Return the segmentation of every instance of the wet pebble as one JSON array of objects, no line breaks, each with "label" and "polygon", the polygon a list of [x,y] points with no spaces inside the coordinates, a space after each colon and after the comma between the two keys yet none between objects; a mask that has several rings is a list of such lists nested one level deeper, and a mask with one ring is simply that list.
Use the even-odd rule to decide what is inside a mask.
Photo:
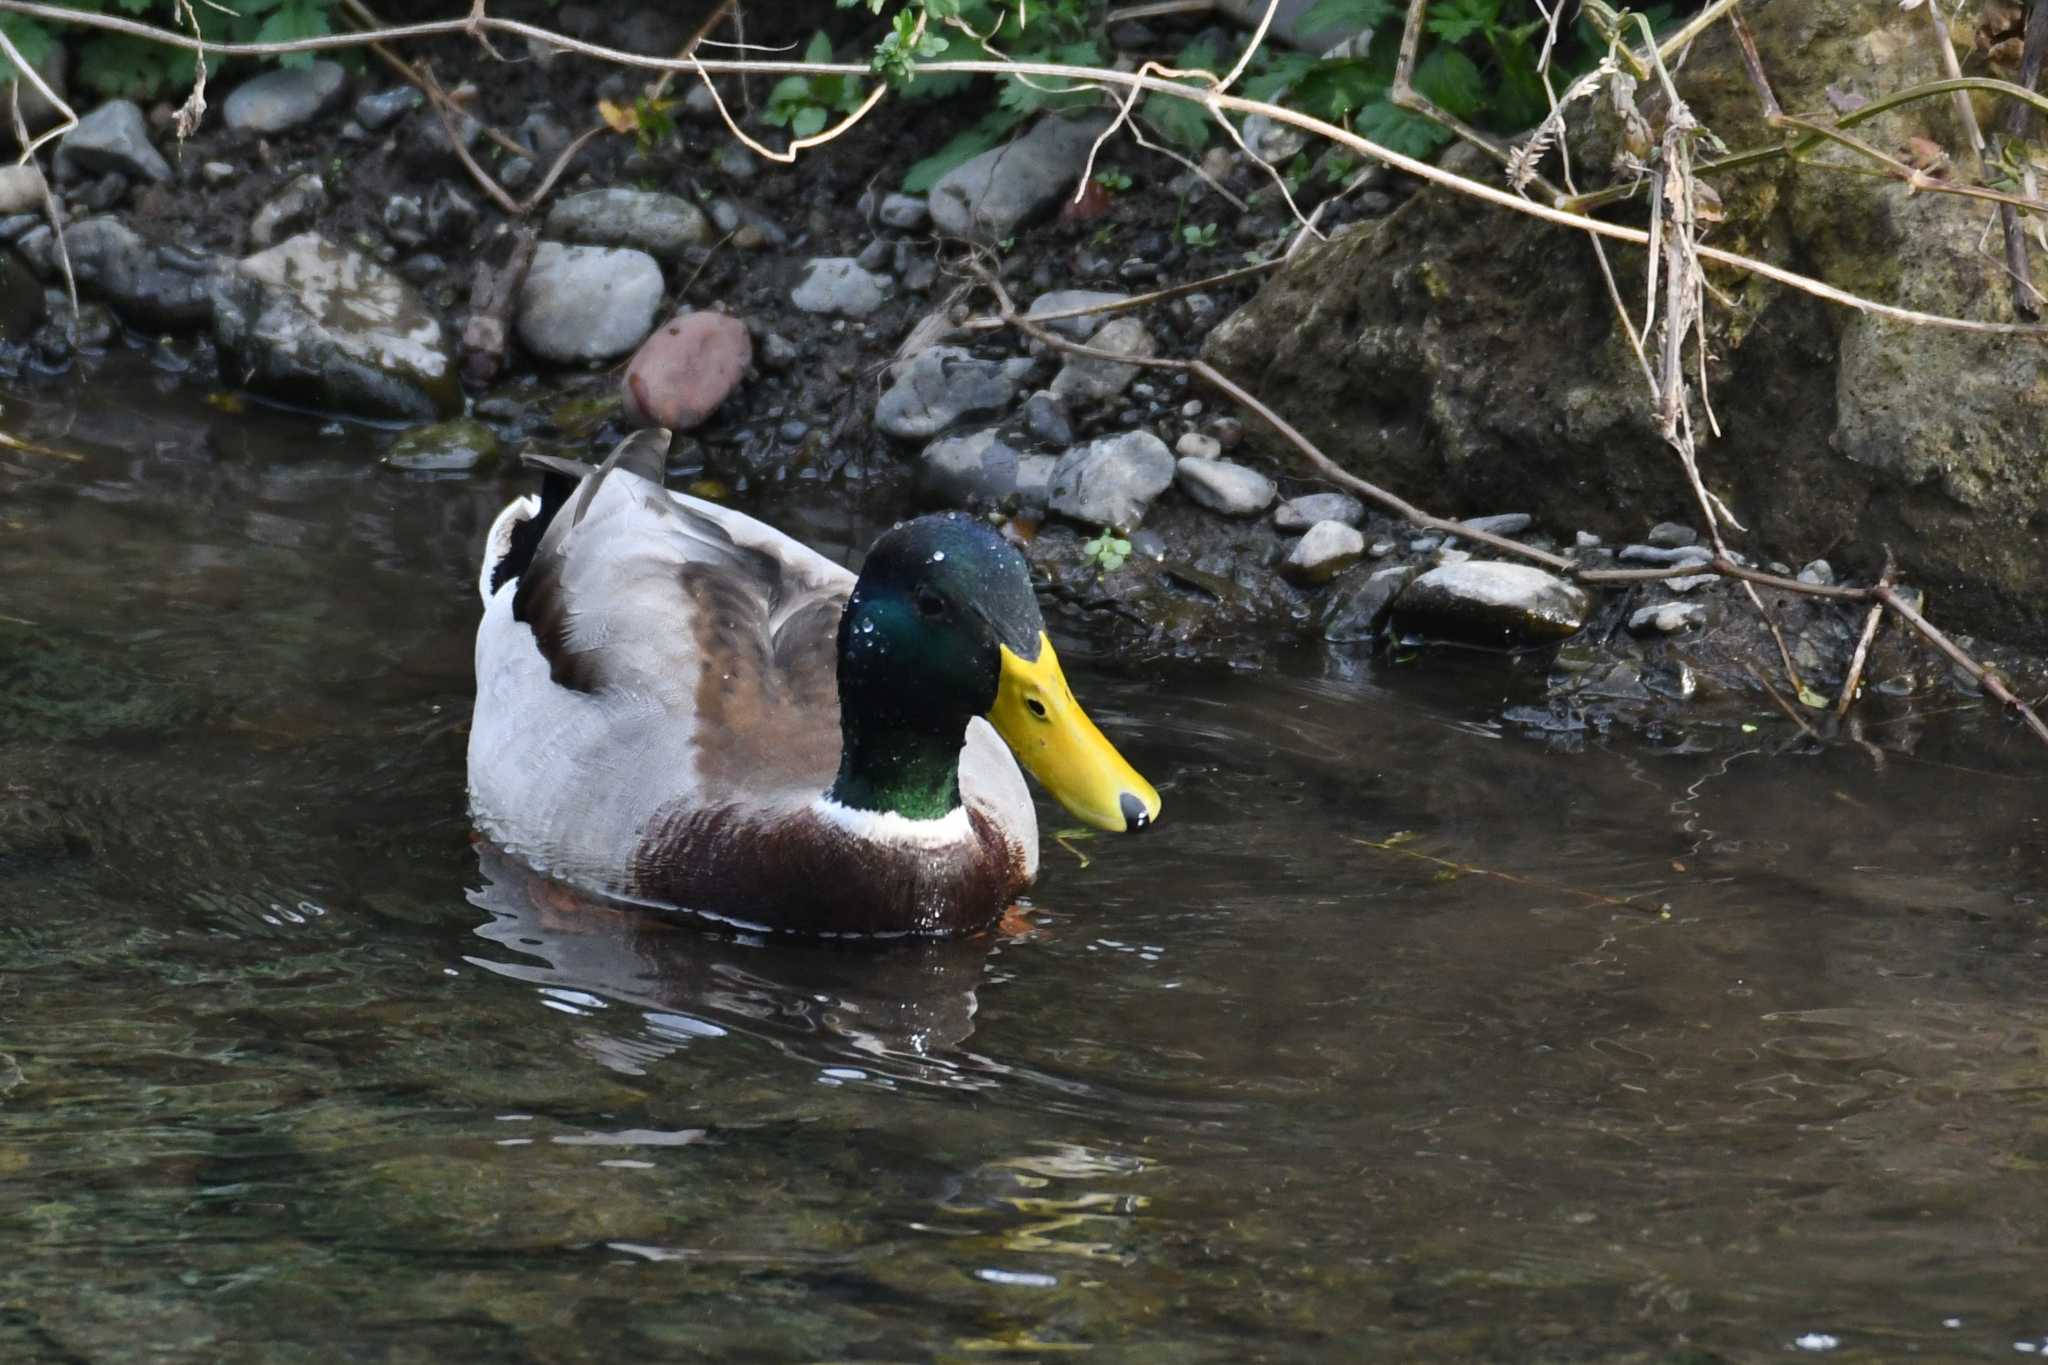
[{"label": "wet pebble", "polygon": [[896,243],[884,238],[877,238],[870,241],[856,257],[856,262],[863,269],[873,273],[886,272],[893,263]]},{"label": "wet pebble", "polygon": [[1176,454],[1210,460],[1216,460],[1221,454],[1221,445],[1214,437],[1195,432],[1185,432],[1175,443]]},{"label": "wet pebble", "polygon": [[34,214],[43,208],[44,178],[38,166],[30,163],[0,167],[0,215]]},{"label": "wet pebble", "polygon": [[393,195],[386,202],[381,215],[385,235],[399,248],[413,248],[424,244],[427,239],[425,212],[418,196]]},{"label": "wet pebble", "polygon": [[813,258],[808,264],[805,276],[791,293],[791,303],[805,313],[860,317],[874,312],[887,300],[890,281],[867,270],[851,257]]},{"label": "wet pebble", "polygon": [[712,310],[683,314],[657,329],[640,346],[626,368],[622,382],[625,417],[635,426],[658,426],[685,432],[704,423],[738,384],[752,360],[753,344],[746,327],[739,319]]},{"label": "wet pebble", "polygon": [[1006,145],[983,152],[944,175],[931,189],[927,207],[933,221],[944,234],[992,243],[1014,234],[1020,224],[1046,211],[1080,176],[1093,142],[1108,122],[1099,116],[1070,119],[1055,116],[1042,118],[1028,133]]},{"label": "wet pebble", "polygon": [[1231,449],[1240,443],[1243,437],[1243,425],[1237,418],[1226,416],[1219,416],[1211,419],[1207,425],[1211,434],[1215,436],[1225,450]]},{"label": "wet pebble", "polygon": [[1623,547],[1618,556],[1622,562],[1655,565],[1689,566],[1709,563],[1712,559],[1712,552],[1704,547],[1657,547],[1639,544]]},{"label": "wet pebble", "polygon": [[1576,586],[1532,566],[1477,560],[1432,568],[1411,583],[1394,604],[1403,628],[1489,643],[1543,642],[1568,636],[1582,627],[1590,604],[1585,593]]},{"label": "wet pebble", "polygon": [[[1078,308],[1098,307],[1122,302],[1131,296],[1124,293],[1078,289],[1060,289],[1041,294],[1033,300],[1026,313],[1026,318]],[[1087,342],[1113,315],[1097,312],[1048,321],[1042,324],[1048,330],[1077,342]]]},{"label": "wet pebble", "polygon": [[1459,523],[1466,528],[1505,537],[1511,537],[1526,531],[1534,521],[1532,515],[1525,513],[1505,513],[1464,519]]},{"label": "wet pebble", "polygon": [[327,197],[324,183],[318,174],[308,172],[295,177],[259,209],[250,223],[250,241],[257,247],[266,247],[308,225],[326,203]]},{"label": "wet pebble", "polygon": [[[1093,356],[1071,355],[1049,386],[1054,396],[1071,405],[1078,403],[1106,402],[1120,395],[1134,381],[1140,366]],[[1092,348],[1120,355],[1146,357],[1154,355],[1158,344],[1138,319],[1118,316],[1100,327],[1088,343]]]},{"label": "wet pebble", "polygon": [[[919,484],[927,496],[944,506],[981,507],[999,506],[1017,492],[1022,462],[1029,457],[1051,464],[1048,456],[1027,457],[1008,444],[995,429],[938,438],[927,446],[920,457]],[[1042,471],[1037,482],[1044,483]]]},{"label": "wet pebble", "polygon": [[[1363,517],[1363,505],[1356,499],[1341,492],[1322,492],[1299,496],[1282,502],[1275,512],[1275,527],[1284,532],[1301,532],[1320,521],[1335,521],[1356,527]],[[1391,552],[1392,546],[1388,541],[1386,549],[1376,552],[1382,555]]]},{"label": "wet pebble", "polygon": [[769,332],[761,341],[756,353],[760,367],[771,373],[782,373],[795,364],[800,354],[795,344],[779,333]]},{"label": "wet pebble", "polygon": [[1051,477],[1049,505],[1054,512],[1092,525],[1128,529],[1139,524],[1150,504],[1174,479],[1175,459],[1163,442],[1149,432],[1133,431],[1102,437],[1069,451],[1058,460]]},{"label": "wet pebble", "polygon": [[1599,547],[1602,543],[1602,537],[1587,531],[1581,530],[1575,533],[1574,543],[1578,549],[1590,549]]},{"label": "wet pebble", "polygon": [[162,182],[171,178],[171,167],[151,143],[143,114],[135,103],[124,99],[107,101],[80,121],[59,143],[58,164],[60,172],[74,167],[92,173],[116,172],[134,179]]},{"label": "wet pebble", "polygon": [[456,473],[484,469],[495,463],[500,451],[500,439],[484,424],[472,418],[457,418],[414,429],[403,434],[382,459],[391,468],[418,473]]},{"label": "wet pebble", "polygon": [[425,97],[419,88],[409,85],[402,85],[380,92],[363,96],[356,101],[353,107],[354,121],[366,130],[379,131],[421,106]]},{"label": "wet pebble", "polygon": [[1832,586],[1836,581],[1836,575],[1830,563],[1823,559],[1816,559],[1802,567],[1797,576],[1799,582],[1817,586]]},{"label": "wet pebble", "polygon": [[631,352],[652,330],[664,288],[660,267],[652,257],[641,251],[541,242],[518,294],[517,329],[521,342],[538,357],[559,363],[598,362]]},{"label": "wet pebble", "polygon": [[1392,566],[1375,571],[1362,583],[1338,596],[1326,616],[1323,632],[1325,640],[1334,643],[1358,643],[1372,639],[1377,633],[1390,604],[1418,571],[1411,566]]},{"label": "wet pebble", "polygon": [[1296,582],[1308,585],[1321,584],[1364,557],[1365,545],[1361,533],[1355,528],[1338,521],[1321,521],[1310,527],[1290,550],[1282,565],[1283,572]]},{"label": "wet pebble", "polygon": [[970,416],[1001,412],[1009,406],[1022,379],[1032,371],[1030,360],[984,360],[958,346],[931,346],[899,368],[894,382],[877,398],[875,426],[888,435],[906,439],[931,438]]},{"label": "wet pebble", "polygon": [[1662,548],[1681,548],[1695,545],[1698,540],[1698,534],[1692,527],[1669,521],[1659,523],[1652,527],[1645,539],[1649,545]]},{"label": "wet pebble", "polygon": [[1026,432],[1042,444],[1063,449],[1072,444],[1074,436],[1072,426],[1060,401],[1049,392],[1042,390],[1031,395],[1024,405],[1022,414]]},{"label": "wet pebble", "polygon": [[1275,482],[1262,473],[1234,463],[1210,457],[1184,455],[1177,462],[1176,479],[1181,490],[1196,503],[1227,516],[1240,517],[1255,516],[1271,505],[1277,490]]},{"label": "wet pebble", "polygon": [[446,271],[446,262],[439,256],[432,253],[422,252],[409,257],[399,263],[398,272],[402,277],[417,285],[436,279]]},{"label": "wet pebble", "polygon": [[248,79],[229,94],[222,107],[226,126],[237,131],[272,134],[295,128],[338,106],[346,93],[347,77],[343,69],[332,61],[317,61],[306,67],[280,67]]},{"label": "wet pebble", "polygon": [[545,236],[567,242],[635,248],[664,261],[677,261],[688,246],[709,244],[713,233],[704,213],[693,203],[678,195],[632,189],[612,188],[579,193],[558,201],[546,216]]},{"label": "wet pebble", "polygon": [[1628,621],[1628,629],[1635,634],[1671,634],[1705,625],[1707,612],[1702,603],[1666,602],[1641,608],[1631,614]]},{"label": "wet pebble", "polygon": [[930,219],[928,206],[924,197],[900,193],[891,193],[882,198],[878,210],[879,221],[885,226],[900,230],[912,230],[922,226]]}]

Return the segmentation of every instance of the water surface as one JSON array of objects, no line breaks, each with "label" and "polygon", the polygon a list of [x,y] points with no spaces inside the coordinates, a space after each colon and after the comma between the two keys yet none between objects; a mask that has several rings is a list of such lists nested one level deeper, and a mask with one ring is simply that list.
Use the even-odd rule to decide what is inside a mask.
[{"label": "water surface", "polygon": [[[1746,1360],[1774,1356],[2007,1361],[2048,1339],[2048,927],[2042,918],[2041,755],[2003,721],[1947,717],[1879,768],[1859,749],[1781,753],[1782,726],[1666,734],[1527,733],[1499,719],[1530,680],[1496,659],[1395,666],[1310,652],[1255,674],[1091,657],[1071,631],[1060,640],[1090,710],[1166,796],[1165,821],[1144,837],[1048,846],[1030,935],[869,953],[737,941],[578,903],[471,845],[461,800],[476,546],[510,482],[410,480],[375,468],[366,435],[157,393],[147,370],[112,370],[86,390],[7,397],[6,430],[64,454],[0,451],[0,1360],[59,1362],[793,1360]],[[788,516],[830,550],[865,543],[885,514],[829,492]]]}]

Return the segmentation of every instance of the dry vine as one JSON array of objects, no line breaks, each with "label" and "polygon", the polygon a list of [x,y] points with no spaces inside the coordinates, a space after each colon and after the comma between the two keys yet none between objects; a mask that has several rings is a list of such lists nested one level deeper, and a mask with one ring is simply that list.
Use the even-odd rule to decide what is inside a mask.
[{"label": "dry vine", "polygon": [[[1621,321],[1638,356],[1663,433],[1679,456],[1714,543],[1714,559],[1698,569],[1741,581],[1776,637],[1794,687],[1803,692],[1783,640],[1753,586],[1873,605],[1841,704],[1848,705],[1879,607],[1893,612],[2019,715],[2046,744],[2048,728],[2025,702],[1922,617],[1885,575],[1866,589],[1814,585],[1748,568],[1728,551],[1720,526],[1736,523],[1700,477],[1685,379],[1684,348],[1691,338],[1700,364],[1699,400],[1705,405],[1704,265],[1708,262],[1751,273],[1843,307],[1911,325],[2041,340],[2048,326],[1947,317],[1885,304],[1749,256],[1699,242],[1699,175],[1772,157],[1796,158],[1823,140],[1846,147],[1918,189],[1992,200],[2007,214],[2044,209],[2034,197],[1933,180],[1848,133],[1854,124],[1911,100],[1951,94],[1968,116],[1968,91],[1990,91],[2029,111],[2048,111],[2048,101],[2024,85],[1959,76],[1945,33],[1938,34],[1949,77],[1896,92],[1827,123],[1785,115],[1778,107],[1734,0],[1716,0],[1660,45],[1637,17],[1646,44],[1639,53],[1625,41],[1621,18],[1600,0],[1583,3],[1611,37],[1608,59],[1552,102],[1552,117],[1519,148],[1509,149],[1437,110],[1410,83],[1427,0],[1410,0],[1394,92],[1400,105],[1425,114],[1506,163],[1515,191],[1539,184],[1549,202],[1501,189],[1394,151],[1335,124],[1284,106],[1228,93],[1273,22],[1278,0],[1269,0],[1254,36],[1227,75],[1171,70],[1149,63],[1134,72],[1040,62],[967,60],[919,64],[927,74],[981,74],[1067,82],[1074,88],[1124,91],[1111,132],[1125,125],[1141,93],[1197,102],[1241,148],[1243,139],[1225,114],[1259,114],[1475,200],[1578,231],[1596,248],[1606,239],[1646,248],[1649,284],[1640,327],[1628,316],[1603,253],[1600,264]],[[721,6],[675,58],[651,58],[490,14],[481,0],[463,18],[380,26],[361,0],[343,0],[364,29],[292,41],[227,44],[204,40],[194,11],[181,7],[195,33],[27,0],[0,0],[0,12],[126,34],[191,51],[203,79],[204,57],[269,57],[369,46],[427,94],[470,174],[510,216],[522,217],[538,206],[595,127],[570,144],[526,201],[516,201],[468,155],[452,119],[461,110],[426,70],[408,65],[388,50],[392,42],[468,35],[494,57],[493,33],[619,65],[703,79],[728,130],[759,155],[784,162],[844,135],[880,102],[883,83],[838,123],[777,150],[748,135],[731,115],[709,77],[718,74],[869,76],[866,65],[700,57],[697,50],[719,19],[739,16],[737,3]],[[978,271],[1000,311],[964,324],[970,329],[1011,327],[1065,353],[1193,374],[1267,422],[1317,473],[1424,529],[1478,543],[1596,585],[1667,579],[1671,570],[1586,570],[1568,559],[1430,513],[1340,467],[1272,408],[1203,360],[1123,355],[1065,339],[1041,324],[1098,310],[1085,308],[1033,318],[1019,314],[993,273]],[[1670,111],[1656,154],[1637,182],[1587,194],[1556,187],[1539,177],[1536,166],[1553,146],[1563,153],[1563,111],[1606,81],[1623,106],[1634,82],[1654,77],[1663,85]],[[1795,135],[1776,145],[1695,164],[1701,131],[1672,86],[1666,62],[1714,23],[1732,24],[1772,126]],[[0,32],[0,49],[61,113],[60,124],[24,146],[23,161],[77,124],[76,117]],[[1587,210],[1630,197],[1647,184],[1653,204],[1648,229],[1594,219]],[[1118,304],[1135,308],[1205,281]],[[1659,363],[1652,365],[1644,341],[1660,334]],[[1315,232],[1314,222],[1296,211],[1304,236]]]}]

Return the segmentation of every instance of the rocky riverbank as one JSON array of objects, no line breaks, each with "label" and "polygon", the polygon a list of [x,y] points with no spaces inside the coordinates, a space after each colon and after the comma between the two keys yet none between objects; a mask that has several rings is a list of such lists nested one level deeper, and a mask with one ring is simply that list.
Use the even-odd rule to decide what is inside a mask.
[{"label": "rocky riverbank", "polygon": [[[1580,527],[1612,521],[1556,506],[1482,508],[1485,528],[1589,563],[1671,567],[1668,578],[1605,595],[1373,514],[1247,439],[1248,418],[1176,373],[1058,352],[1010,333],[959,327],[986,299],[964,265],[970,248],[1033,313],[1055,313],[1203,280],[1283,250],[1297,230],[1260,158],[1284,165],[1303,150],[1283,129],[1252,129],[1247,150],[1212,150],[1195,173],[1118,139],[1094,163],[1104,175],[1074,196],[1101,118],[1043,119],[1012,145],[965,163],[920,197],[894,192],[905,166],[943,141],[930,107],[887,102],[850,135],[788,167],[753,155],[732,138],[701,88],[679,99],[672,137],[597,136],[533,214],[509,216],[466,173],[441,116],[409,85],[325,62],[242,75],[189,141],[170,135],[171,109],[114,101],[90,109],[50,162],[64,248],[42,210],[42,179],[24,167],[0,179],[0,359],[19,381],[92,372],[110,348],[140,349],[165,374],[218,391],[222,404],[263,401],[307,410],[309,423],[387,423],[391,478],[505,478],[525,449],[590,456],[636,424],[676,428],[673,482],[711,497],[741,496],[772,519],[777,488],[830,483],[871,508],[966,507],[1003,519],[1075,624],[1129,656],[1220,659],[1245,668],[1304,640],[1348,657],[1377,648],[1407,659],[1438,645],[1508,651],[1517,682],[1508,716],[1536,730],[1568,736],[1622,713],[1651,720],[1718,694],[1732,718],[1768,711],[1763,676],[1784,677],[1777,646],[1745,598],[1699,569],[1707,554],[1682,525],[1646,525],[1610,544]],[[630,105],[641,78],[536,49],[506,68],[450,43],[425,52],[441,72],[469,72],[453,134],[510,194],[529,194],[605,99]],[[1048,324],[1067,338],[1129,358],[1195,355],[1256,285],[1238,281]],[[1788,597],[1773,603],[1810,702],[1841,687],[1862,609]],[[1295,190],[1332,236],[1354,233],[1408,201],[1412,185],[1326,158]],[[1887,629],[1868,673],[1872,694],[1896,709],[1968,685],[1925,650]],[[643,51],[673,51],[684,26],[654,15],[627,34]],[[61,285],[66,252],[84,303],[74,320]],[[554,16],[567,32],[599,20],[567,5]],[[1437,491],[1421,479],[1400,491],[1426,505]]]}]

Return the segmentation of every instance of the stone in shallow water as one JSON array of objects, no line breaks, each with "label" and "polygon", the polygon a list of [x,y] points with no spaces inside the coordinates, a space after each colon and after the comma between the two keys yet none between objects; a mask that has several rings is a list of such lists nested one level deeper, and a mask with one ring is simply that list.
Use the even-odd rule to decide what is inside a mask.
[{"label": "stone in shallow water", "polygon": [[1177,481],[1182,491],[1197,503],[1228,516],[1253,516],[1265,510],[1277,494],[1274,481],[1262,473],[1231,462],[1196,456],[1183,456],[1177,463]]},{"label": "stone in shallow water", "polygon": [[410,430],[403,434],[383,457],[383,463],[392,468],[417,473],[460,473],[488,468],[496,462],[500,449],[499,439],[486,425],[472,418],[464,417]]},{"label": "stone in shallow water", "polygon": [[1312,526],[1292,548],[1283,563],[1283,572],[1297,582],[1309,585],[1321,584],[1364,557],[1365,544],[1360,531],[1337,521],[1322,521]]},{"label": "stone in shallow water", "polygon": [[[1355,498],[1339,492],[1323,492],[1299,496],[1282,502],[1275,512],[1275,525],[1277,529],[1290,532],[1303,532],[1318,522],[1328,520],[1355,526],[1363,519],[1363,505]],[[1383,555],[1392,549],[1390,543],[1386,549],[1374,552]]]},{"label": "stone in shallow water", "polygon": [[460,408],[460,395],[440,324],[410,285],[359,254],[305,232],[215,275],[212,297],[214,327],[225,378],[272,397],[321,410],[374,418],[440,416]]},{"label": "stone in shallow water", "polygon": [[651,332],[664,287],[660,268],[653,258],[642,251],[540,243],[518,295],[517,324],[520,341],[537,356],[559,363],[602,362],[630,352]]},{"label": "stone in shallow water", "polygon": [[347,77],[343,69],[332,61],[318,61],[304,68],[281,68],[260,74],[238,86],[223,103],[223,117],[228,126],[234,130],[267,134],[282,132],[307,122],[339,104],[346,94]]},{"label": "stone in shallow water", "polygon": [[1325,640],[1334,643],[1358,643],[1373,639],[1389,606],[1418,571],[1410,566],[1394,566],[1375,571],[1361,584],[1338,597],[1329,610],[1323,632]]},{"label": "stone in shallow water", "polygon": [[1049,507],[1059,514],[1096,526],[1128,529],[1140,524],[1150,503],[1174,480],[1175,459],[1163,442],[1149,432],[1135,431],[1102,437],[1068,451],[1056,464],[1051,478]]},{"label": "stone in shallow water", "polygon": [[1536,643],[1560,639],[1577,631],[1584,623],[1589,604],[1586,594],[1576,586],[1534,567],[1495,561],[1469,561],[1432,568],[1412,582],[1395,601],[1394,611],[1404,629],[1494,644]]}]

